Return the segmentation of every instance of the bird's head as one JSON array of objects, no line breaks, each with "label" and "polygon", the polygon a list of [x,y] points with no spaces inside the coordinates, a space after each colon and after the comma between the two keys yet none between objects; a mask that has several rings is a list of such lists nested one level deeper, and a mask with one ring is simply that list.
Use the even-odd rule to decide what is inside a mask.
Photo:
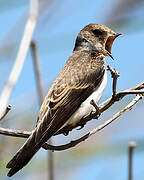
[{"label": "bird's head", "polygon": [[75,46],[74,50],[78,50],[82,48],[82,49],[90,51],[96,51],[101,53],[106,56],[110,56],[113,60],[113,57],[111,53],[111,49],[113,42],[115,39],[117,37],[122,34],[120,34],[116,33],[107,27],[103,25],[99,24],[90,24],[86,26],[85,26],[80,32],[77,37]]}]

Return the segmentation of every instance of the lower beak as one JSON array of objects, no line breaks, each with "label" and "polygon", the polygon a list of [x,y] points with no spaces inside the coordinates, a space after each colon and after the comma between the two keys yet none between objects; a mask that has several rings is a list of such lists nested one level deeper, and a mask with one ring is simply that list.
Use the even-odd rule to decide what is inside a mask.
[{"label": "lower beak", "polygon": [[108,57],[109,55],[114,61],[114,59],[111,53],[111,50],[113,42],[115,39],[116,38],[122,34],[118,33],[110,36],[109,36],[106,42],[105,49],[107,52]]}]

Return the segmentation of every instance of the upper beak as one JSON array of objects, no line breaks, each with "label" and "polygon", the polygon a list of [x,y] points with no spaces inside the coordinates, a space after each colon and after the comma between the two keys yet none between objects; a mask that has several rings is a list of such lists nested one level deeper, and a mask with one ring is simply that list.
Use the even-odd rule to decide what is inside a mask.
[{"label": "upper beak", "polygon": [[107,40],[106,43],[105,48],[107,52],[108,57],[109,55],[114,61],[114,59],[111,53],[111,49],[113,42],[115,39],[116,38],[121,35],[123,34],[117,33],[116,34],[110,35]]},{"label": "upper beak", "polygon": [[115,38],[123,34],[119,33],[115,33],[117,34],[113,36],[115,36]]}]

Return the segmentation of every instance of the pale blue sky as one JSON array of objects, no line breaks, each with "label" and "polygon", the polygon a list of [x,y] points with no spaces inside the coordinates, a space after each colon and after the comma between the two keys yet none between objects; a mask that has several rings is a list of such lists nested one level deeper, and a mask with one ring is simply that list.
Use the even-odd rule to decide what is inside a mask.
[{"label": "pale blue sky", "polygon": [[[45,13],[40,18],[36,28],[33,39],[37,41],[39,49],[38,50],[43,82],[48,90],[48,85],[56,78],[73,49],[75,40],[78,33],[83,27],[89,23],[106,23],[108,16],[113,4],[117,4],[115,0],[68,0],[70,1],[64,0],[60,3],[56,10],[54,5],[50,7],[51,17],[49,13],[47,17]],[[138,31],[134,31],[126,28],[117,32],[123,34],[113,43],[112,53],[115,59],[114,61],[106,56],[107,64],[108,64],[120,71],[120,77],[118,81],[118,89],[121,90],[135,85],[144,79],[143,71],[144,67],[144,51],[143,46],[144,32],[143,28]],[[95,178],[100,179],[105,179],[105,175],[111,179],[126,179],[127,177],[126,170],[127,155],[118,157],[112,159],[113,155],[109,156],[109,154],[103,154],[105,156],[93,158],[89,160],[85,159],[77,168],[73,173],[73,179],[89,179],[94,180]],[[14,42],[13,39],[16,39],[16,43],[20,41],[26,19],[24,16],[19,23],[19,17],[27,14],[28,6],[27,1],[23,1],[24,5],[0,13],[0,21],[2,25],[0,29],[0,47],[2,47],[5,42]],[[135,109],[131,112],[123,116],[118,122],[113,124],[112,127],[113,134],[108,139],[108,143],[112,141],[115,142],[118,140],[124,141],[138,138],[143,137],[143,120],[142,122],[143,105],[137,110]],[[27,103],[30,104],[33,100],[32,94],[35,98],[35,82],[33,70],[33,66],[30,53],[28,53],[21,75],[9,101],[10,104],[15,104],[15,99],[17,103],[14,108],[15,111],[20,105]],[[0,91],[2,91],[5,82],[6,82],[16,56],[16,50],[13,54],[0,56]],[[136,160],[137,165],[135,168],[137,179],[140,180],[140,175],[142,174],[143,154],[138,154]],[[111,78],[109,73],[108,84],[103,96],[103,98],[107,97],[111,95]],[[17,21],[19,26],[9,33],[9,38],[7,33]],[[110,133],[111,129],[106,129],[103,134],[106,135]],[[22,99],[26,101],[18,101],[25,94],[27,98]],[[106,116],[110,116],[112,111],[109,111]],[[112,170],[115,166],[115,171]],[[31,96],[27,96],[28,93]],[[106,119],[105,115],[103,119]]]}]

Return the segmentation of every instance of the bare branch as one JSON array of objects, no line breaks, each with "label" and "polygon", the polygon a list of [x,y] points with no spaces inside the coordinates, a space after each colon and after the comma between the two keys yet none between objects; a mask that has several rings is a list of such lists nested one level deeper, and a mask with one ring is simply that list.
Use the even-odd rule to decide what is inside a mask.
[{"label": "bare branch", "polygon": [[[54,159],[55,155],[54,157],[54,151],[47,151],[49,152],[48,156],[49,154],[48,166],[49,164],[49,170],[48,168],[49,172],[48,170],[49,178],[49,180],[54,180],[54,169],[55,165],[54,167],[55,163],[54,165]],[[50,138],[48,142],[50,145],[51,146],[52,145],[53,147],[53,138]],[[45,145],[45,144],[44,143],[44,145]]]},{"label": "bare branch", "polygon": [[0,115],[0,121],[4,118],[11,109],[11,107],[12,106],[8,105],[5,110],[6,111],[2,111],[4,112]]},{"label": "bare branch", "polygon": [[128,89],[130,90],[139,90],[144,88],[144,82],[141,83],[131,88]]},{"label": "bare branch", "polygon": [[33,58],[32,57],[33,61],[35,74],[37,86],[38,93],[39,97],[38,95],[39,99],[39,104],[41,105],[43,101],[43,95],[44,97],[43,93],[42,82],[40,74],[39,62],[37,50],[37,45],[33,40],[31,43],[32,56]]},{"label": "bare branch", "polygon": [[17,137],[28,138],[30,136],[31,132],[28,131],[16,130],[4,128],[0,128],[0,134],[8,136]]},{"label": "bare branch", "polygon": [[141,99],[142,99],[142,96],[141,95],[137,95],[127,106],[117,113],[111,118],[101,125],[100,125],[96,128],[82,137],[76,140],[72,141],[69,143],[65,145],[59,146],[53,146],[53,147],[51,146],[50,148],[49,144],[47,147],[45,143],[43,147],[43,148],[53,150],[59,151],[68,149],[75,146],[81,142],[85,140],[91,136],[95,134],[99,131],[101,130],[110,124],[124,113],[125,111],[130,110],[131,110],[132,107]]},{"label": "bare branch", "polygon": [[[131,102],[120,111],[117,113],[111,118],[101,125],[100,125],[96,128],[90,132],[78,139],[70,142],[70,143],[64,145],[56,146],[49,145],[45,143],[42,147],[47,150],[58,151],[66,150],[67,149],[71,148],[75,146],[81,142],[85,140],[91,136],[95,134],[99,131],[101,130],[110,124],[124,113],[125,111],[130,110],[131,110],[134,105],[141,99],[142,99],[142,95],[137,95]],[[31,132],[24,131],[12,130],[8,129],[0,128],[0,134],[11,136],[20,137],[28,138],[31,133]]]},{"label": "bare branch", "polygon": [[17,55],[14,65],[7,82],[4,88],[0,97],[0,113],[2,113],[6,107],[7,105],[8,100],[15,85],[18,79],[24,64],[25,58],[27,54],[32,37],[36,25],[38,14],[38,0],[31,0],[30,3],[30,8],[29,17],[25,26],[25,28],[22,40],[21,41],[19,49]]},{"label": "bare branch", "polygon": [[136,146],[136,142],[135,141],[131,141],[129,144],[128,151],[128,155],[129,159],[127,160],[129,160],[128,167],[129,168],[128,171],[128,180],[132,180],[133,178],[133,152]]},{"label": "bare branch", "polygon": [[127,95],[134,94],[142,94],[142,95],[144,94],[144,90],[139,90],[144,88],[144,82],[143,82],[138,85],[129,89],[122,91],[121,91],[115,94],[117,95],[113,96],[105,101],[99,106],[101,110],[101,112],[104,112],[106,110],[112,105],[116,102],[120,100]]}]

